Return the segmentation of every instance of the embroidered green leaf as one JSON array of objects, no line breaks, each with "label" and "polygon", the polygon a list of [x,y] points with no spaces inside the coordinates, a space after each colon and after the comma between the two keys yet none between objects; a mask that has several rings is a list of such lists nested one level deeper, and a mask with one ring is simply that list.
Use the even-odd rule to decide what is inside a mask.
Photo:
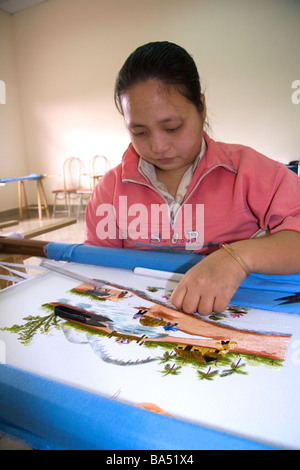
[{"label": "embroidered green leaf", "polygon": [[236,364],[233,362],[231,363],[230,368],[223,371],[221,375],[220,373],[220,377],[224,377],[229,376],[235,373],[243,375],[248,375],[248,373],[241,370],[244,368],[246,364],[245,363],[240,365],[241,358],[239,360]]},{"label": "embroidered green leaf", "polygon": [[160,361],[160,363],[165,363],[177,357],[175,353],[171,353],[167,351],[166,351],[163,356],[164,357],[158,357],[158,358]]},{"label": "embroidered green leaf", "polygon": [[162,376],[171,375],[179,375],[181,367],[182,366],[177,366],[177,368],[175,364],[174,364],[171,366],[170,364],[166,364],[166,365],[163,371],[159,371],[164,375]]},{"label": "embroidered green leaf", "polygon": [[213,380],[213,378],[217,376],[219,372],[218,370],[213,370],[212,372],[210,366],[207,371],[208,372],[197,371],[198,377],[201,380]]},{"label": "embroidered green leaf", "polygon": [[21,343],[25,345],[29,345],[36,333],[48,334],[52,328],[59,329],[59,324],[61,320],[53,313],[50,314],[42,317],[40,316],[35,316],[37,317],[29,316],[22,319],[27,322],[22,325],[14,325],[10,327],[1,328],[0,330],[4,331],[8,331],[12,333],[18,334],[18,339]]}]

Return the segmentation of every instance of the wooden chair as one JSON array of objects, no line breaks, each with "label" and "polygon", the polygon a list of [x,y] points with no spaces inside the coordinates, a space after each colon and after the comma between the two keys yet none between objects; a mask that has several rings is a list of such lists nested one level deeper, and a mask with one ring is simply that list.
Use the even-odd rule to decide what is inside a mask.
[{"label": "wooden chair", "polygon": [[90,183],[87,188],[78,190],[77,193],[79,196],[78,210],[77,215],[77,220],[80,216],[80,214],[85,212],[84,208],[82,209],[85,200],[87,202],[91,195],[98,181],[111,167],[109,160],[105,156],[101,155],[96,155],[90,160],[89,167],[89,172],[87,175],[90,179]]},{"label": "wooden chair", "polygon": [[[63,188],[54,190],[51,192],[55,195],[54,199],[53,212],[53,216],[54,218],[57,212],[66,212],[70,218],[71,212],[72,201],[77,199],[78,200],[80,196],[77,191],[84,187],[84,173],[85,171],[84,164],[81,159],[73,157],[65,159],[63,166]],[[64,201],[65,209],[57,210],[57,202],[60,200]]]}]

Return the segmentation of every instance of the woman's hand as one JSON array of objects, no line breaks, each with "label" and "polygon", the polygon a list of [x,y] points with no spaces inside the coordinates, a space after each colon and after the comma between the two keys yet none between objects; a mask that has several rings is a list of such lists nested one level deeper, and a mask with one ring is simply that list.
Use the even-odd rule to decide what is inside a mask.
[{"label": "woman's hand", "polygon": [[[213,312],[220,313],[225,310],[237,289],[246,276],[246,274],[240,264],[224,249],[220,249],[209,255],[187,272],[172,294],[171,301],[175,307],[187,313],[193,313],[197,312],[203,315],[208,315]],[[300,233],[292,230],[284,230],[268,236],[233,242],[231,246],[244,261],[252,272],[264,274],[290,274],[300,272]]]},{"label": "woman's hand", "polygon": [[171,297],[171,302],[176,308],[180,309],[189,314],[197,312],[202,315],[208,315],[213,312],[220,313],[226,309],[232,297],[243,280],[247,276],[237,261],[223,249],[219,249],[205,258],[200,262],[188,271],[175,289]]}]

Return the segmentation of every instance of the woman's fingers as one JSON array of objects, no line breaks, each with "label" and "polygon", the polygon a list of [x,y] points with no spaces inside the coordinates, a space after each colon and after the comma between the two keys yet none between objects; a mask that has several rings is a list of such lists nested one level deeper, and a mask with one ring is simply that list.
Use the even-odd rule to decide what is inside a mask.
[{"label": "woman's fingers", "polygon": [[243,279],[243,273],[240,267],[233,258],[226,254],[228,253],[219,251],[209,256],[189,270],[175,289],[171,297],[171,301],[174,306],[190,314],[197,312],[202,315],[209,315],[213,312],[220,313],[226,309],[233,295]]}]

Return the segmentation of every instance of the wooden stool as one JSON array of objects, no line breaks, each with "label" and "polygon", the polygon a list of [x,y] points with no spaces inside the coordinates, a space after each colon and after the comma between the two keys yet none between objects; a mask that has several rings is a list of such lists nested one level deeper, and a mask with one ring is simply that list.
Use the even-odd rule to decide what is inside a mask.
[{"label": "wooden stool", "polygon": [[[43,175],[39,176],[41,177],[35,179],[37,183],[37,202],[38,214],[40,221],[42,218],[42,210],[45,210],[46,214],[48,218],[50,217],[49,210],[46,198],[42,181]],[[27,198],[25,189],[24,180],[18,180],[18,195],[19,213],[19,217],[21,221],[23,218],[23,210],[27,211],[26,212],[28,217],[30,216],[29,211],[30,206],[28,206]]]}]

